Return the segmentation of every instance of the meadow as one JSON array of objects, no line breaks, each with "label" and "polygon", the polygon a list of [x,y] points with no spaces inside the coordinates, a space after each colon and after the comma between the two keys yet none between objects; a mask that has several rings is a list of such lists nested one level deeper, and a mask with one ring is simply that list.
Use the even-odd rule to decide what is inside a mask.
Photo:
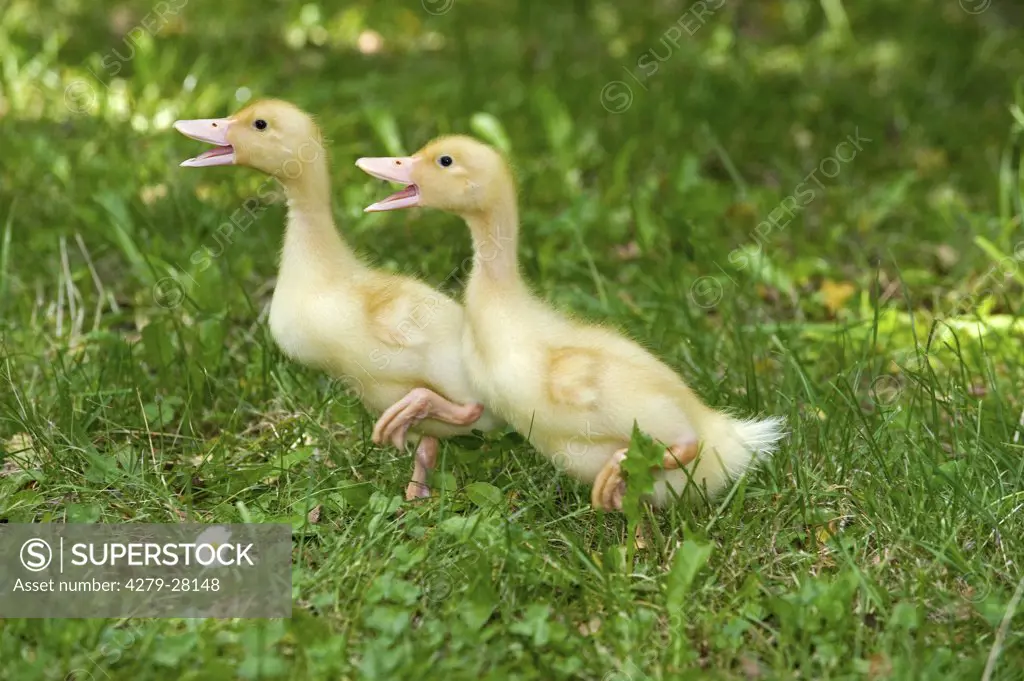
[{"label": "meadow", "polygon": [[[1004,0],[705,0],[698,2],[431,0],[324,2],[5,0],[0,18],[0,523],[290,523],[294,530],[291,619],[0,619],[0,678],[15,681],[421,679],[764,679],[1024,679],[1024,321],[1024,186],[1020,178],[1024,106],[1024,11]],[[202,148],[170,128],[175,119],[222,117],[263,96],[287,99],[315,115],[329,142],[335,219],[347,240],[381,267],[417,275],[457,297],[471,245],[463,224],[440,211],[362,212],[387,189],[352,165],[357,157],[408,155],[438,134],[469,133],[502,148],[514,163],[520,190],[523,270],[534,289],[564,310],[616,325],[675,367],[708,403],[743,414],[786,416],[790,431],[776,456],[711,503],[681,504],[648,519],[647,546],[635,547],[624,517],[592,510],[588,488],[562,474],[512,431],[444,443],[431,500],[404,502],[411,458],[369,441],[374,420],[338,382],[283,357],[265,325],[286,213],[280,194],[252,169],[178,167]]]}]

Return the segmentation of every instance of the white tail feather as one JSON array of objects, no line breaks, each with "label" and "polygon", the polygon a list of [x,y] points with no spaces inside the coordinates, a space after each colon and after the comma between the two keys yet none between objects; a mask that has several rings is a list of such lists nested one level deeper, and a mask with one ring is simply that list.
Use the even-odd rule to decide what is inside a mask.
[{"label": "white tail feather", "polygon": [[[744,448],[752,453],[752,461],[744,468],[761,463],[771,457],[777,449],[779,443],[787,434],[785,428],[787,420],[783,417],[772,417],[764,419],[730,419]],[[741,469],[738,473],[742,473]]]},{"label": "white tail feather", "polygon": [[777,449],[780,440],[787,435],[785,428],[786,420],[782,416],[763,419],[738,419],[721,413],[700,434],[701,442],[701,451],[696,465],[687,466],[685,470],[667,471],[663,480],[656,483],[653,498],[655,505],[662,506],[671,502],[674,496],[667,487],[672,487],[677,494],[683,494],[688,481],[705,490],[709,497],[714,497],[722,491],[734,480],[771,457]]}]

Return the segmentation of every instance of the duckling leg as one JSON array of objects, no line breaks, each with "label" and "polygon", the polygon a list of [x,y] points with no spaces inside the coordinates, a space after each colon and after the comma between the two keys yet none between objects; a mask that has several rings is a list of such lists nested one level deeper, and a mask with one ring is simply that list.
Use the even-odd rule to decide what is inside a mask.
[{"label": "duckling leg", "polygon": [[388,441],[400,449],[404,449],[408,429],[423,420],[429,418],[455,425],[467,425],[473,423],[482,415],[484,408],[482,404],[476,403],[461,405],[452,402],[426,388],[416,388],[386,410],[377,421],[371,438],[376,445]]},{"label": "duckling leg", "polygon": [[621,463],[626,457],[627,448],[623,448],[615,452],[598,474],[592,487],[591,504],[597,510],[608,510],[610,504],[606,504],[605,499],[611,487],[609,487],[609,479],[612,475],[620,470]]},{"label": "duckling leg", "polygon": [[[626,457],[627,448],[623,448],[614,454],[599,473],[592,488],[592,506],[597,510],[621,510],[623,497],[625,492],[625,482],[622,477],[621,463]],[[694,439],[688,439],[680,441],[668,448],[663,458],[662,469],[667,470],[675,469],[687,465],[698,455],[698,442]]]},{"label": "duckling leg", "polygon": [[426,483],[427,472],[433,469],[436,464],[436,459],[439,443],[438,439],[430,436],[422,436],[414,458],[414,465],[412,478],[406,489],[405,499],[409,501],[419,498],[425,498],[430,496],[430,490]]}]

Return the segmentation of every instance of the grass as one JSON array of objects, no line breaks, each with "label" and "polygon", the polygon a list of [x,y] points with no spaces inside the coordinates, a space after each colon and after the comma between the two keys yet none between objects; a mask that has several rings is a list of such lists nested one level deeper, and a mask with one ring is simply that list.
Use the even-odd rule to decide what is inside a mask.
[{"label": "grass", "polygon": [[[155,21],[151,4],[9,1],[0,22],[0,354],[1,519],[10,522],[290,522],[295,529],[294,610],[291,620],[0,620],[0,678],[45,679],[504,679],[1022,679],[1024,659],[1020,598],[1024,557],[1021,300],[1024,278],[1019,141],[1024,126],[1020,11],[1009,4],[912,0],[726,2],[705,14],[671,1],[643,13],[615,3],[353,2],[336,5],[171,2],[175,11]],[[445,444],[436,481],[444,491],[424,504],[401,501],[411,461],[368,442],[372,419],[329,378],[283,359],[264,326],[285,212],[273,200],[245,231],[220,228],[264,180],[255,171],[177,169],[197,147],[168,128],[173,119],[225,116],[247,97],[284,97],[315,113],[331,142],[336,218],[349,241],[382,266],[417,274],[458,294],[454,269],[470,252],[463,225],[439,212],[363,215],[382,190],[351,164],[359,156],[410,153],[436,134],[467,131],[508,147],[522,184],[523,268],[536,288],[562,308],[620,325],[677,368],[708,402],[740,412],[786,415],[792,431],[778,455],[716,503],[674,508],[656,518],[647,548],[631,555],[624,518],[592,512],[587,489],[562,475],[514,434]]]}]

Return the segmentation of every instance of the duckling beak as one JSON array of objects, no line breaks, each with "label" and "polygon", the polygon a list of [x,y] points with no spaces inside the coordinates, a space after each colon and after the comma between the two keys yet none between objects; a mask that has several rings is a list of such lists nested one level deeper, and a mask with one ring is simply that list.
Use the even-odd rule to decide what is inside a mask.
[{"label": "duckling beak", "polygon": [[417,206],[420,205],[420,196],[418,187],[412,180],[413,157],[379,157],[377,158],[361,158],[357,160],[355,165],[368,174],[379,179],[406,185],[402,190],[365,208],[363,212],[379,212]]},{"label": "duckling beak", "polygon": [[235,163],[234,149],[228,141],[227,134],[231,119],[205,119],[183,120],[176,121],[173,126],[177,131],[190,138],[216,145],[214,149],[209,150],[180,164],[181,167],[201,167],[227,165],[231,165]]}]

